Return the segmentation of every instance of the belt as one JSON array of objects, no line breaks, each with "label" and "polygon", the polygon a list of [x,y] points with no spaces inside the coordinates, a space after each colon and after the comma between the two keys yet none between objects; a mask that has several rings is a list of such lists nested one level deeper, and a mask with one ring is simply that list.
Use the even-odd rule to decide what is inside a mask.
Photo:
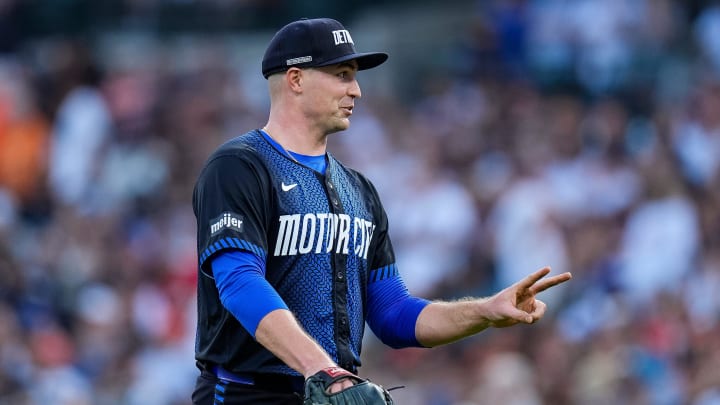
[{"label": "belt", "polygon": [[276,392],[297,392],[302,393],[304,390],[304,378],[300,376],[282,374],[258,373],[233,373],[220,366],[216,365],[209,368],[208,371],[219,379],[239,384],[255,386],[260,389]]},{"label": "belt", "polygon": [[220,366],[213,366],[210,371],[217,377],[220,379],[236,383],[248,385],[255,385],[255,380],[252,374],[243,374],[233,373],[227,370]]}]

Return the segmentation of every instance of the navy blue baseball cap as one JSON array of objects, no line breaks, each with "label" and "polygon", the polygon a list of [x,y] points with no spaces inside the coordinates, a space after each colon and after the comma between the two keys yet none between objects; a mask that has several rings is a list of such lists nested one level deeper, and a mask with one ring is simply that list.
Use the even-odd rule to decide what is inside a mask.
[{"label": "navy blue baseball cap", "polygon": [[266,78],[273,74],[284,71],[292,67],[316,67],[332,65],[350,60],[356,60],[360,70],[370,69],[379,65],[386,61],[388,57],[387,53],[380,52],[358,53],[355,49],[353,40],[349,33],[340,22],[329,18],[318,18],[314,19],[302,19],[288,24],[279,30],[272,39],[265,52],[262,64],[262,74]]}]

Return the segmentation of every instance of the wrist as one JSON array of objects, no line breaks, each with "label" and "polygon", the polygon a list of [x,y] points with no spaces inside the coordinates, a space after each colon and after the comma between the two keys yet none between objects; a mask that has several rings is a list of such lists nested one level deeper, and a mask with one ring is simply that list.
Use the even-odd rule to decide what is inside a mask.
[{"label": "wrist", "polygon": [[340,368],[339,366],[329,359],[322,362],[313,363],[304,368],[301,372],[306,379],[322,370]]},{"label": "wrist", "polygon": [[480,298],[472,301],[473,305],[468,308],[467,318],[473,326],[470,326],[474,333],[478,332],[493,326],[492,318],[491,303],[490,298]]}]

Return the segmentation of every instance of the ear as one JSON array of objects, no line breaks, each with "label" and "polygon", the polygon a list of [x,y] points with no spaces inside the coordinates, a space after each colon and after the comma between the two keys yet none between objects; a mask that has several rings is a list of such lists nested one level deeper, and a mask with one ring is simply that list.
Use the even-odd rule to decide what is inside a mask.
[{"label": "ear", "polygon": [[289,87],[293,92],[297,93],[301,93],[303,89],[303,79],[304,79],[303,75],[304,73],[302,69],[296,68],[291,68],[286,71],[285,78]]}]

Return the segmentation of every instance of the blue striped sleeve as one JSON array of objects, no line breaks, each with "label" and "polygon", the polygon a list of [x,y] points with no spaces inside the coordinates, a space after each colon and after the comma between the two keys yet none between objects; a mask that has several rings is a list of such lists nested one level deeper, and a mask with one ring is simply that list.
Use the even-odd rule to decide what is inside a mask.
[{"label": "blue striped sleeve", "polygon": [[430,302],[424,299],[411,296],[398,272],[397,268],[394,264],[371,271],[369,276],[368,291],[368,311],[367,322],[374,334],[385,344],[393,348],[416,347],[422,347],[415,336],[415,327],[419,314]]},{"label": "blue striped sleeve", "polygon": [[264,262],[267,255],[261,247],[237,238],[225,237],[218,240],[206,248],[199,256],[199,263],[202,267],[207,259],[217,252],[227,249],[240,249],[249,251],[260,258]]},{"label": "blue striped sleeve", "polygon": [[211,264],[215,280],[223,306],[228,310],[253,337],[261,320],[268,314],[277,309],[289,309],[276,290],[265,280],[265,262],[264,258],[249,250],[225,250],[212,259]]}]

